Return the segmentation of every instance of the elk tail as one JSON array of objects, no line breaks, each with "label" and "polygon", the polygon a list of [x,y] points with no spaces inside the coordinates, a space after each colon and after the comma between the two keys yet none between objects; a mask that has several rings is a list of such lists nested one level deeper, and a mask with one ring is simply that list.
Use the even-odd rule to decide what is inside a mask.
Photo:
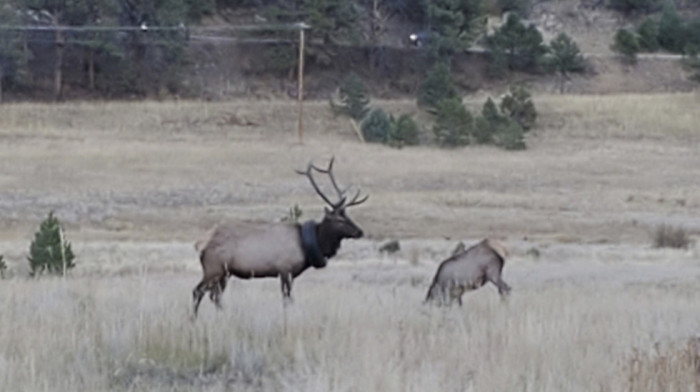
[{"label": "elk tail", "polygon": [[487,239],[486,242],[490,249],[492,250],[505,262],[506,258],[508,257],[509,253],[505,245],[499,241],[494,239]]},{"label": "elk tail", "polygon": [[194,242],[194,247],[197,252],[199,252],[200,257],[200,261],[203,261],[204,256],[204,252],[207,246],[211,240],[215,232],[215,228],[213,229],[212,229],[207,233],[206,237],[198,240]]},{"label": "elk tail", "polygon": [[199,240],[194,243],[194,247],[195,249],[199,254],[199,260],[203,267],[204,264],[204,259],[206,248],[206,241],[202,240]]}]

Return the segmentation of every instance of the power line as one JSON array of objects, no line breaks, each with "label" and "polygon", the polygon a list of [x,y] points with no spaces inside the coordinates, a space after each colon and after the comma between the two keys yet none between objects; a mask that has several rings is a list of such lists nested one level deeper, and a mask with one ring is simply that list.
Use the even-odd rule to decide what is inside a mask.
[{"label": "power line", "polygon": [[224,25],[202,26],[192,26],[188,27],[183,24],[176,26],[150,26],[146,24],[139,26],[98,26],[94,25],[84,26],[38,25],[0,25],[0,30],[23,31],[52,31],[75,32],[126,31],[186,31],[184,30],[201,32],[212,31],[296,31],[303,29],[309,29],[311,26],[301,23],[290,23],[288,24],[267,24],[245,25]]},{"label": "power line", "polygon": [[141,27],[135,26],[64,26],[42,25],[0,25],[0,30],[23,31],[50,31],[73,32],[89,32],[112,31],[146,31],[150,30],[159,31],[172,31],[185,30],[184,26],[180,27],[164,26]]},{"label": "power line", "polygon": [[[291,39],[275,39],[271,38],[267,39],[262,38],[258,39],[254,38],[240,38],[220,36],[190,36],[190,43],[197,44],[195,43],[201,44],[206,42],[223,43],[258,43],[262,44],[283,43],[289,44],[296,43],[296,41]],[[62,43],[66,45],[88,45],[98,43],[100,42],[96,40],[87,40],[73,39],[67,38]],[[30,39],[23,40],[29,43],[39,43],[54,44],[57,42],[53,39],[46,39],[30,38]],[[165,40],[150,40],[139,44],[144,45],[152,45],[171,44],[173,41]]]},{"label": "power line", "polygon": [[189,39],[196,41],[230,42],[251,43],[296,43],[296,40],[289,39],[259,38],[241,38],[221,36],[207,36],[191,35]]},{"label": "power line", "polygon": [[[222,35],[228,32],[282,31],[297,31],[311,27],[303,23],[289,23],[283,24],[230,25],[219,25],[187,27],[183,25],[175,26],[149,26],[145,24],[138,26],[70,26],[38,25],[0,25],[0,30],[20,32],[45,32],[86,33],[112,32],[116,33],[139,32],[146,34],[150,32],[182,32],[187,34],[187,40],[193,43],[211,42],[216,43],[258,43],[262,44],[277,43],[296,43],[295,39],[239,37]],[[95,40],[66,37],[63,44],[85,45],[94,44]],[[35,38],[28,38],[24,42],[37,43],[55,43],[54,40]],[[151,40],[141,44],[152,45],[167,44],[171,41],[163,40]]]}]

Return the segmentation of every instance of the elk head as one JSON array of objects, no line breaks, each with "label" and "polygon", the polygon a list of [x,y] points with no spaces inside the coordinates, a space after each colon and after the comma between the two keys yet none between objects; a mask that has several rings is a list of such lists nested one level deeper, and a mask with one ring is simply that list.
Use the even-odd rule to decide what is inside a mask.
[{"label": "elk head", "polygon": [[[330,161],[326,169],[319,168],[310,162],[305,171],[301,171],[297,170],[298,173],[306,176],[317,193],[328,205],[324,210],[324,217],[317,227],[317,232],[321,249],[325,257],[332,257],[340,246],[340,241],[345,238],[360,238],[364,235],[362,229],[355,224],[346,214],[346,208],[364,203],[368,199],[369,195],[360,198],[360,189],[356,192],[349,202],[346,194],[348,189],[342,190],[338,185],[332,172],[334,160],[334,156]],[[334,202],[326,195],[322,191],[317,184],[313,176],[314,171],[320,173],[327,174],[330,178],[331,183],[337,194],[338,200]]]}]

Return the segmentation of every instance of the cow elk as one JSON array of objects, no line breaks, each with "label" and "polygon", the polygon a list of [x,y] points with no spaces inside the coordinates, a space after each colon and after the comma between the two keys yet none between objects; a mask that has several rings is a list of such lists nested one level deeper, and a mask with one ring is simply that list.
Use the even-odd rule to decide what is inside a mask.
[{"label": "cow elk", "polygon": [[507,254],[506,248],[498,241],[491,239],[486,239],[467,249],[455,253],[440,264],[427,294],[425,302],[433,302],[440,305],[444,304],[451,305],[455,299],[461,307],[462,303],[462,295],[467,291],[478,289],[487,282],[493,283],[498,289],[500,295],[503,299],[510,291],[509,285],[504,282],[501,275]]},{"label": "cow elk", "polygon": [[[348,238],[362,238],[363,232],[346,214],[346,209],[364,203],[370,195],[361,198],[359,189],[348,202],[347,189],[341,191],[332,172],[334,159],[332,157],[326,169],[319,168],[310,162],[305,171],[296,171],[307,177],[316,192],[331,208],[324,208],[324,215],[320,223],[310,220],[302,224],[287,222],[265,223],[241,222],[220,225],[213,230],[205,241],[198,242],[194,247],[200,252],[200,259],[203,270],[203,278],[193,291],[194,312],[193,316],[196,317],[199,305],[206,292],[210,292],[210,298],[217,308],[221,308],[221,297],[225,289],[228,278],[232,275],[242,279],[273,277],[279,277],[284,304],[290,303],[293,279],[310,267],[325,268],[328,259],[334,256],[340,247],[342,240]],[[338,200],[334,202],[319,188],[313,176],[314,172],[329,175],[331,184],[337,193]]]}]

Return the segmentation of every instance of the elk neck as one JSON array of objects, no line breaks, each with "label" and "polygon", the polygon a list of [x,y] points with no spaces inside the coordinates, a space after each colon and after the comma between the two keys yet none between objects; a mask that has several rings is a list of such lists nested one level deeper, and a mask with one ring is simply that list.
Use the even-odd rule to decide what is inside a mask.
[{"label": "elk neck", "polygon": [[324,225],[323,223],[319,223],[316,227],[316,231],[319,247],[324,257],[329,258],[334,257],[340,247],[343,238],[342,234],[338,232],[333,230],[329,225]]},{"label": "elk neck", "polygon": [[323,255],[317,235],[318,225],[315,221],[311,220],[299,225],[297,225],[299,229],[302,249],[303,249],[305,261],[305,268],[312,266],[315,268],[322,268],[326,266],[327,262],[327,258]]}]

